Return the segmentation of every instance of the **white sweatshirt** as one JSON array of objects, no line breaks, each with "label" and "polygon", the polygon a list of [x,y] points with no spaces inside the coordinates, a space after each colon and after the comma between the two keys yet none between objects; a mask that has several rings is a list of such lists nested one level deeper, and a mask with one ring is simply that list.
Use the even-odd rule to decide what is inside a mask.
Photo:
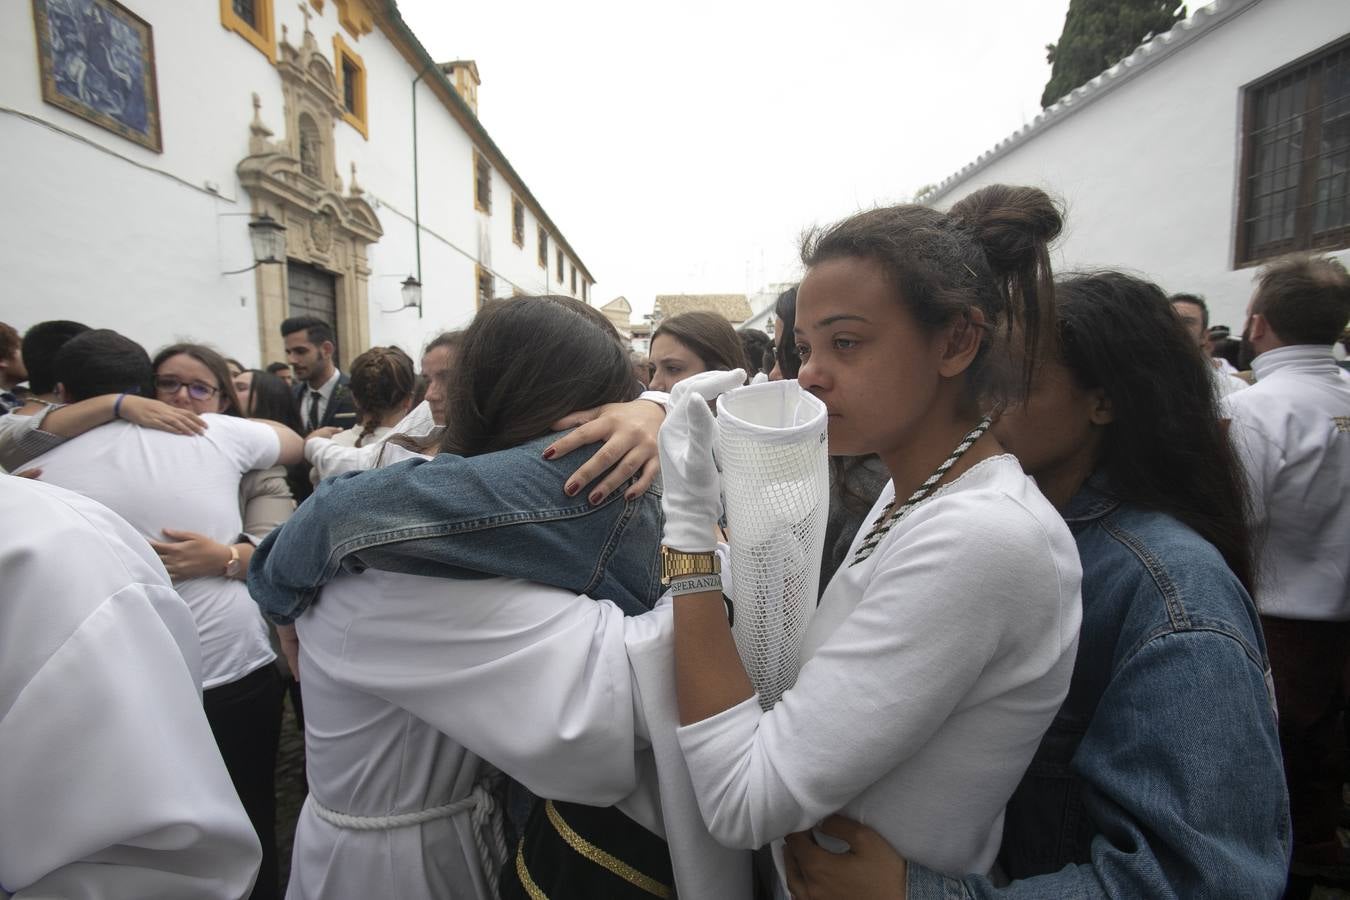
[{"label": "white sweatshirt", "polygon": [[[981,461],[893,526],[867,560],[849,566],[863,533],[830,584],[808,629],[798,682],[769,713],[762,713],[755,698],[678,732],[705,820],[716,839],[730,846],[755,847],[813,825],[837,810],[874,828],[906,858],[948,874],[988,871],[1001,842],[1003,809],[1067,692],[1081,617],[1079,559],[1069,528],[1009,455]],[[895,494],[889,483],[866,520],[865,531]]]}]

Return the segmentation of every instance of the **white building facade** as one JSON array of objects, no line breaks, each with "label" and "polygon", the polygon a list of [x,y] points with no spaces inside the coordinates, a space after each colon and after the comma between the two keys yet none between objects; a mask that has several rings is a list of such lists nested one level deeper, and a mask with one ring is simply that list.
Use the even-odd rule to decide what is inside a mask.
[{"label": "white building facade", "polygon": [[944,208],[980,187],[995,183],[1039,185],[1064,202],[1067,225],[1054,259],[1057,271],[1098,268],[1124,268],[1154,280],[1170,293],[1191,292],[1207,298],[1211,321],[1240,330],[1260,263],[1295,249],[1331,252],[1350,265],[1350,75],[1350,4],[1340,0],[1220,0],[1135,51],[1131,56],[1046,110],[1039,118],[919,199]]},{"label": "white building facade", "polygon": [[[477,119],[478,72],[471,62],[437,65],[402,20],[393,0],[121,0],[39,0],[0,4],[0,190],[6,213],[0,217],[0,318],[22,331],[39,320],[63,318],[118,330],[150,349],[181,339],[205,342],[251,366],[283,359],[278,326],[287,316],[314,312],[336,323],[343,363],[371,345],[397,344],[415,355],[439,331],[466,324],[485,298],[549,292],[589,299],[594,277]],[[254,264],[248,225],[264,213],[285,226],[285,259],[231,275]],[[158,119],[140,135],[120,126],[130,88],[149,84]],[[402,283],[420,270],[423,309],[402,308]]]}]

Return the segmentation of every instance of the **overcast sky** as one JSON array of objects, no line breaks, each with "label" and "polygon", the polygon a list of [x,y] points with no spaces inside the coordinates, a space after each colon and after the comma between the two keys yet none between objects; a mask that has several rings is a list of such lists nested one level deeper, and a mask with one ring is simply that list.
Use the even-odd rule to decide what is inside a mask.
[{"label": "overcast sky", "polygon": [[662,293],[745,293],[797,277],[796,244],[802,230],[877,204],[908,200],[919,187],[943,179],[1034,117],[1049,71],[1043,46],[1058,39],[1069,0],[924,0],[801,2],[794,0],[690,0],[678,7],[591,0],[449,4],[443,0],[398,0],[401,13],[435,59],[476,59],[483,82],[479,92],[479,118],[598,280],[591,299],[598,305],[623,294],[640,317]]}]

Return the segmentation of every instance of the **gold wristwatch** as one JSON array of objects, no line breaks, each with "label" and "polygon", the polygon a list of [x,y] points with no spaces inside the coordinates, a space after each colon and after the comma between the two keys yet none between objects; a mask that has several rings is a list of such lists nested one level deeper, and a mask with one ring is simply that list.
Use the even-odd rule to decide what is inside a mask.
[{"label": "gold wristwatch", "polygon": [[720,559],[715,551],[695,552],[678,551],[663,545],[661,549],[661,583],[667,585],[675,578],[694,575],[720,574]]}]

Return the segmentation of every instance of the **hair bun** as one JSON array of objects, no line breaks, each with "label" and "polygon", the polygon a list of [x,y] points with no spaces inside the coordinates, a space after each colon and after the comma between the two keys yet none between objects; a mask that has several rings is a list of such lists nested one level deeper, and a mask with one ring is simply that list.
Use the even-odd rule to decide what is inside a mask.
[{"label": "hair bun", "polygon": [[1035,264],[1048,243],[1054,240],[1062,230],[1063,221],[1060,211],[1048,195],[1038,188],[1021,186],[989,185],[965,197],[951,208],[950,216],[972,233],[983,249],[990,266],[995,272],[1017,270]]}]

